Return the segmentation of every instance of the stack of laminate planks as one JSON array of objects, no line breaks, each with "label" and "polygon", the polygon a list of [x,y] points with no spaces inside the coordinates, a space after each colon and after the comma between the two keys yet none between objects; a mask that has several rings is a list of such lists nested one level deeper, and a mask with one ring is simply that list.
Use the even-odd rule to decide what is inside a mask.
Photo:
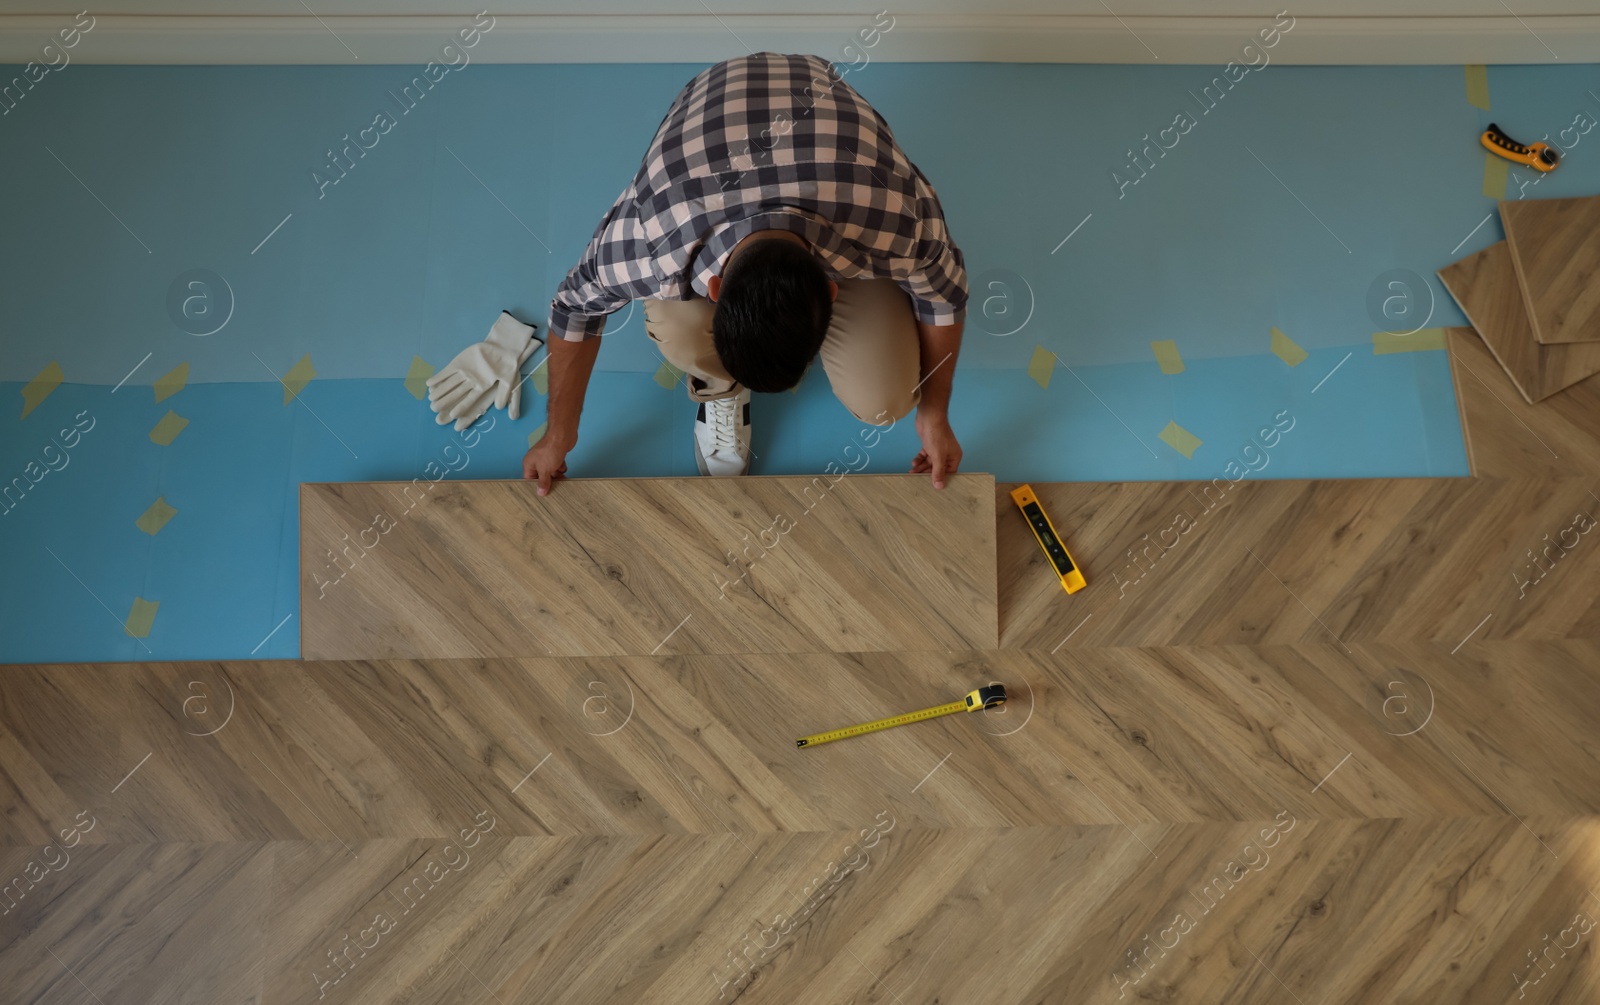
[{"label": "stack of laminate planks", "polygon": [[1526,402],[1536,403],[1600,372],[1600,201],[1600,197],[1500,202],[1499,206],[1506,238],[1440,271],[1439,276]]}]

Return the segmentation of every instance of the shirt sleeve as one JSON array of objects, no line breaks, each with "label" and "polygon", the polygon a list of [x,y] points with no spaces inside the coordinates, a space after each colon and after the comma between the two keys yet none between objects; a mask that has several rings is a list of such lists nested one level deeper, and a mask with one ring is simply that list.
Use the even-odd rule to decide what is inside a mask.
[{"label": "shirt sleeve", "polygon": [[917,247],[917,260],[912,264],[908,276],[900,284],[912,299],[914,314],[919,322],[936,326],[949,326],[964,320],[968,298],[968,281],[962,253],[951,240],[942,209],[931,187],[924,184],[924,194],[919,200],[921,232]]},{"label": "shirt sleeve", "polygon": [[638,223],[629,216],[636,191],[631,184],[618,198],[600,223],[577,264],[570,270],[553,297],[549,317],[548,336],[569,341],[583,341],[603,334],[607,316],[635,298],[631,291],[607,285],[600,277],[601,262],[609,264],[619,256],[626,255],[632,242],[630,223]]}]

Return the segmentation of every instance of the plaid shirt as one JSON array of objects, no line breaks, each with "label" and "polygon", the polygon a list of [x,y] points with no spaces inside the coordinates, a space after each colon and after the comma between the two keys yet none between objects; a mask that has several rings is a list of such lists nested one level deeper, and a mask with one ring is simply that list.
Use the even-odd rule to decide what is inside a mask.
[{"label": "plaid shirt", "polygon": [[891,278],[909,294],[918,321],[945,326],[962,320],[968,296],[963,254],[952,244],[934,188],[897,145],[887,124],[821,57],[765,52],[717,63],[692,79],[669,108],[632,183],[619,196],[552,300],[549,334],[576,342],[602,334],[606,316],[636,298],[682,300],[708,296],[708,279],[721,273],[732,248],[752,231],[786,229],[806,239],[832,279]]}]

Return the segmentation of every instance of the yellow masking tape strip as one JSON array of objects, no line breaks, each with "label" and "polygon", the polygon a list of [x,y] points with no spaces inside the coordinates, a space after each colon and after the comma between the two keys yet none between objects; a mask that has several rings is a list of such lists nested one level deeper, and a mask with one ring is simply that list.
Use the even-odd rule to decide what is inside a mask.
[{"label": "yellow masking tape strip", "polygon": [[1271,351],[1289,366],[1293,367],[1298,365],[1308,357],[1308,353],[1278,328],[1274,326],[1271,330]]},{"label": "yellow masking tape strip", "polygon": [[1194,451],[1204,442],[1188,431],[1174,422],[1170,423],[1158,434],[1159,438],[1187,458],[1192,458]]},{"label": "yellow masking tape strip", "polygon": [[169,409],[167,414],[149,431],[149,438],[158,445],[169,446],[190,422]]},{"label": "yellow masking tape strip", "polygon": [[182,390],[186,384],[190,368],[188,362],[184,362],[155,381],[153,387],[156,402],[160,402]]},{"label": "yellow masking tape strip", "polygon": [[414,355],[404,382],[404,387],[415,399],[422,400],[427,397],[428,393],[426,382],[436,372],[434,368],[420,357]]},{"label": "yellow masking tape strip", "polygon": [[1056,361],[1056,356],[1042,346],[1037,346],[1027,368],[1027,374],[1043,388],[1048,388]]},{"label": "yellow masking tape strip", "polygon": [[284,392],[283,405],[287,405],[317,376],[310,357],[307,353],[283,376],[282,381]]},{"label": "yellow masking tape strip", "polygon": [[125,630],[128,635],[138,638],[144,638],[148,637],[160,603],[149,601],[136,597],[129,615],[125,622]]},{"label": "yellow masking tape strip", "polygon": [[1173,340],[1152,341],[1151,346],[1159,366],[1163,374],[1175,374],[1184,372],[1185,368],[1174,339]]},{"label": "yellow masking tape strip", "polygon": [[64,381],[64,374],[58,362],[52,361],[31,381],[21,391],[24,398],[24,407],[20,418],[25,418],[57,388]]},{"label": "yellow masking tape strip", "polygon": [[1470,104],[1485,111],[1490,111],[1490,101],[1487,74],[1487,69],[1485,65],[1467,65],[1464,67],[1467,99]]},{"label": "yellow masking tape strip", "polygon": [[529,380],[535,391],[540,395],[548,395],[548,356],[542,360],[531,374]]},{"label": "yellow masking tape strip", "polygon": [[1505,199],[1510,162],[1486,150],[1483,183],[1483,195],[1496,200]]},{"label": "yellow masking tape strip", "polygon": [[666,389],[673,389],[682,377],[684,372],[667,362],[663,362],[654,375],[654,379],[657,384]]},{"label": "yellow masking tape strip", "polygon": [[152,536],[158,533],[178,511],[165,502],[164,498],[159,497],[136,522],[136,526],[142,531]]},{"label": "yellow masking tape strip", "polygon": [[1374,332],[1373,337],[1374,354],[1387,354],[1418,351],[1443,350],[1445,346],[1445,328],[1425,328],[1407,335],[1400,335],[1384,332]]},{"label": "yellow masking tape strip", "polygon": [[537,428],[528,436],[528,446],[531,448],[545,433],[547,429],[547,422]]}]

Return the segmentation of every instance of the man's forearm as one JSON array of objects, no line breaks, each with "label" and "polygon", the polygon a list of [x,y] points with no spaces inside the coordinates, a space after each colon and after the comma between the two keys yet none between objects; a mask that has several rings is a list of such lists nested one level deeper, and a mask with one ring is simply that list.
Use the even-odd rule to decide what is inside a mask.
[{"label": "man's forearm", "polygon": [[920,377],[922,381],[919,411],[930,414],[947,412],[964,325],[961,321],[949,325],[937,326],[917,321],[920,345]]},{"label": "man's forearm", "polygon": [[554,336],[547,345],[548,384],[547,435],[569,446],[576,443],[578,427],[587,388],[599,349],[601,338],[596,336],[577,343]]}]

